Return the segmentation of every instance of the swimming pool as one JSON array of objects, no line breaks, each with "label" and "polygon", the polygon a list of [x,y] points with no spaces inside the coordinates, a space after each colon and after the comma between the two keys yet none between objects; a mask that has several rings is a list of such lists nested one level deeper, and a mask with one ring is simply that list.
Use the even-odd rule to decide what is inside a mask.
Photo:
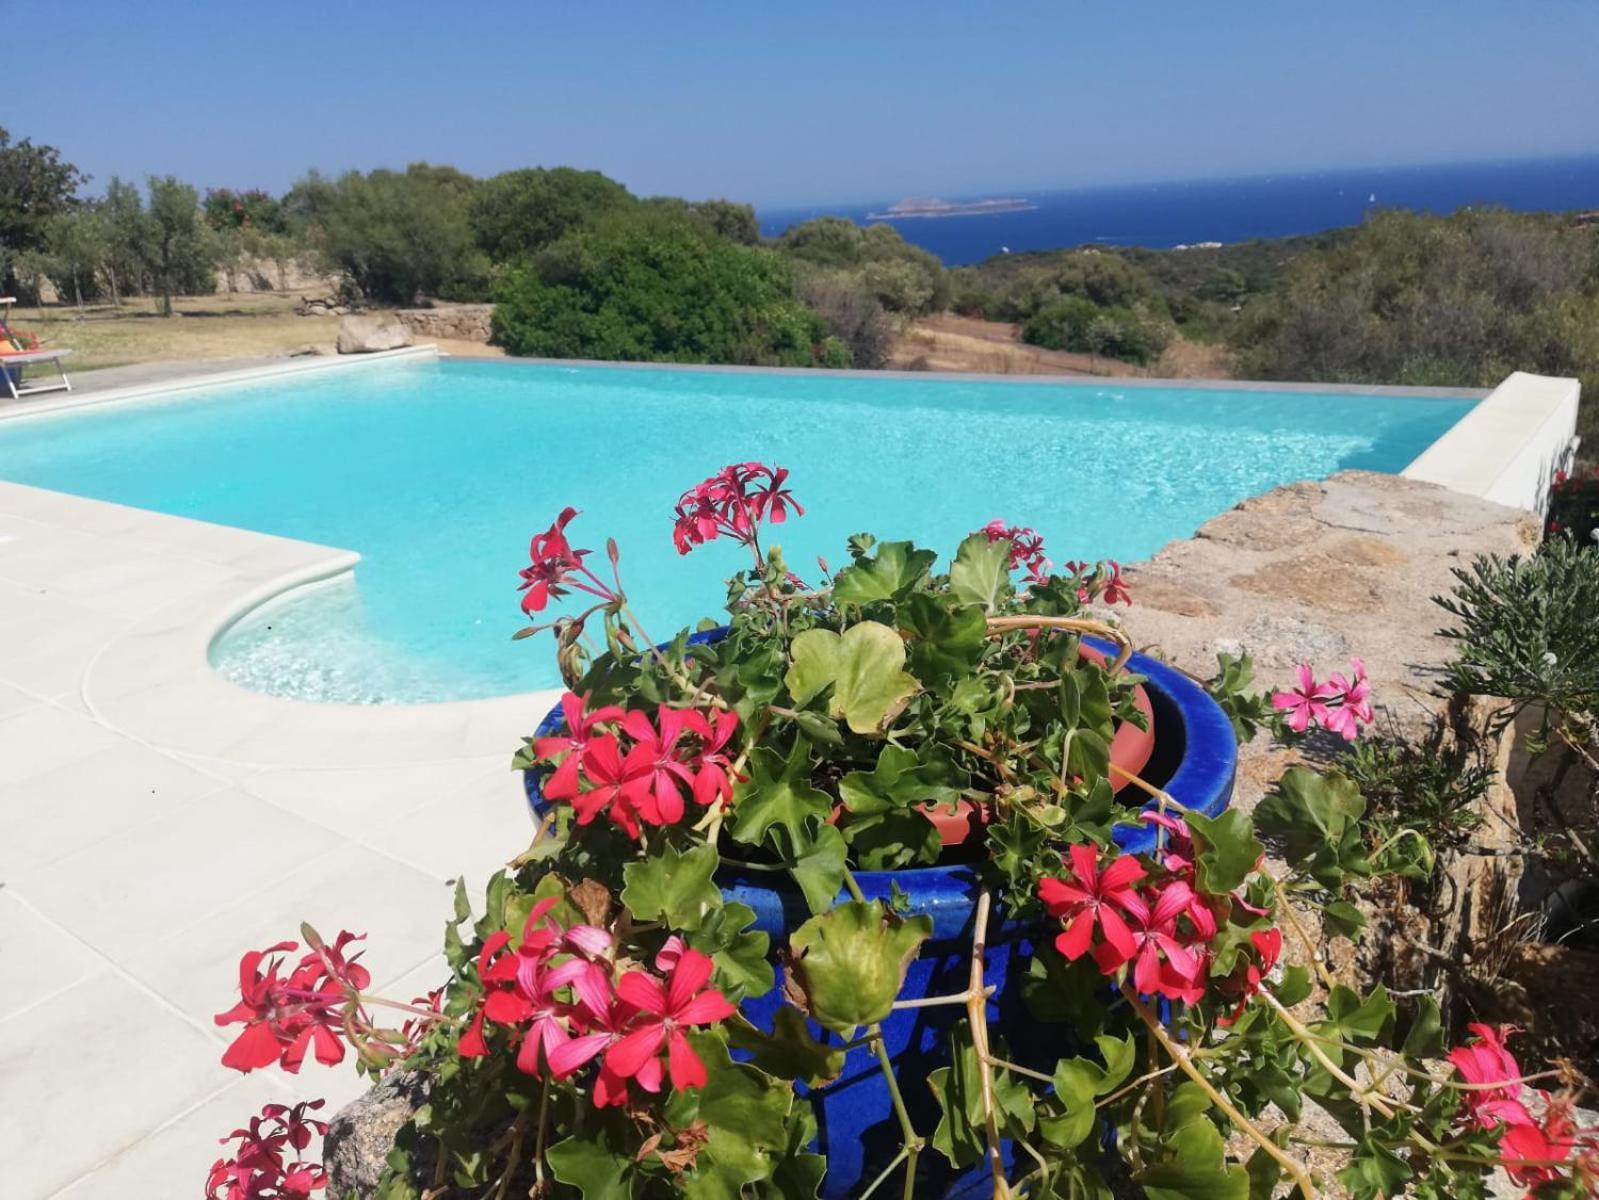
[{"label": "swimming pool", "polygon": [[741,567],[740,547],[717,542],[680,559],[671,543],[671,509],[680,492],[729,461],[756,459],[784,464],[807,515],[778,530],[790,563],[804,575],[819,553],[838,565],[849,534],[865,529],[950,552],[963,535],[995,517],[1039,528],[1054,559],[1142,558],[1242,499],[1278,484],[1353,467],[1396,473],[1466,413],[1475,400],[1406,395],[1119,386],[1113,383],[660,369],[415,359],[0,423],[0,478],[358,551],[363,557],[352,577],[296,593],[246,616],[215,643],[212,660],[223,674],[255,690],[314,699],[374,703],[479,698],[556,685],[549,640],[509,641],[522,623],[516,587],[530,537],[569,503],[584,511],[571,528],[575,543],[602,551],[607,535],[620,542],[624,582],[638,614],[658,636],[719,610],[725,577]]}]

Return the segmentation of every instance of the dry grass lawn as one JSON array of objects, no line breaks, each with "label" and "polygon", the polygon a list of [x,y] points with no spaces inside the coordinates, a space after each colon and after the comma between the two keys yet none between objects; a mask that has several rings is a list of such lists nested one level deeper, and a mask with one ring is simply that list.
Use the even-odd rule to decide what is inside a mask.
[{"label": "dry grass lawn", "polygon": [[175,298],[173,318],[160,317],[156,300],[141,297],[115,308],[108,304],[87,306],[81,314],[72,306],[12,309],[11,323],[14,329],[36,333],[46,348],[67,348],[74,352],[67,366],[74,372],[121,365],[172,360],[286,355],[315,346],[332,353],[338,322],[337,317],[299,317],[293,310],[300,297],[293,293],[242,293],[233,296],[223,295]]},{"label": "dry grass lawn", "polygon": [[1161,378],[1225,378],[1229,376],[1221,349],[1177,339],[1152,368],[1143,368],[1104,357],[1043,349],[1020,341],[1017,325],[942,313],[913,322],[898,336],[889,362],[894,369],[1014,374],[1091,375],[1113,377],[1151,376]]}]

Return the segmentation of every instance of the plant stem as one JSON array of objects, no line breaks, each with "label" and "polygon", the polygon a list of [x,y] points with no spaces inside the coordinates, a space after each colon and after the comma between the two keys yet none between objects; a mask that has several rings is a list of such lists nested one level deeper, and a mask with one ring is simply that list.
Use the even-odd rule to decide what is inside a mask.
[{"label": "plant stem", "polygon": [[[897,1001],[892,1006],[894,1010],[932,1007],[944,1005],[965,1004],[970,1001],[972,993],[968,991],[958,994]],[[994,986],[981,989],[980,994],[986,999],[997,990]]]},{"label": "plant stem", "polygon": [[983,1107],[988,1156],[995,1200],[1006,1200],[1009,1196],[998,1126],[990,1061],[983,977],[986,932],[991,906],[991,894],[986,889],[979,895],[976,908],[968,992],[966,1004],[970,1029],[978,1061],[980,1089]]},{"label": "plant stem", "polygon": [[1275,876],[1267,874],[1272,884],[1279,906],[1292,930],[1304,945],[1320,979],[1329,990],[1338,984],[1326,966],[1319,946],[1313,941],[1297,917],[1282,881]]},{"label": "plant stem", "polygon": [[860,1200],[868,1200],[887,1179],[891,1176],[894,1171],[907,1157],[909,1153],[909,1147],[902,1147],[900,1151],[896,1156],[884,1169],[860,1194]]},{"label": "plant stem", "polygon": [[844,872],[843,879],[845,885],[855,902],[865,904],[866,900],[853,873],[846,868]]},{"label": "plant stem", "polygon": [[1415,1113],[1421,1111],[1406,1103],[1377,1093],[1374,1086],[1364,1085],[1332,1063],[1318,1043],[1320,1039],[1300,1022],[1268,991],[1263,989],[1258,994],[1277,1014],[1294,1035],[1329,1074],[1349,1088],[1357,1102],[1363,1106],[1368,1103],[1388,1120],[1394,1116],[1393,1104]]},{"label": "plant stem", "polygon": [[989,1065],[1046,1083],[1053,1083],[1053,1077],[1049,1075],[1027,1068],[1015,1063],[989,1054],[985,1060]]},{"label": "plant stem", "polygon": [[1124,981],[1120,989],[1130,1005],[1181,1070],[1208,1095],[1218,1108],[1282,1167],[1295,1182],[1304,1200],[1314,1200],[1317,1192],[1303,1164],[1285,1152],[1255,1124],[1245,1117],[1189,1058],[1186,1048],[1169,1036],[1157,1018],[1139,998],[1131,986]]}]

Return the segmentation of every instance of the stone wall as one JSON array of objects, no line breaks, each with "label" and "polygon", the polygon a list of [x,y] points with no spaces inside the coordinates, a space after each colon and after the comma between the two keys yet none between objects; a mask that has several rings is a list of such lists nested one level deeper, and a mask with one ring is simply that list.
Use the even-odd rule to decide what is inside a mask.
[{"label": "stone wall", "polygon": [[394,315],[410,329],[415,340],[422,341],[441,339],[488,343],[491,330],[491,321],[494,304],[461,304],[400,310]]}]

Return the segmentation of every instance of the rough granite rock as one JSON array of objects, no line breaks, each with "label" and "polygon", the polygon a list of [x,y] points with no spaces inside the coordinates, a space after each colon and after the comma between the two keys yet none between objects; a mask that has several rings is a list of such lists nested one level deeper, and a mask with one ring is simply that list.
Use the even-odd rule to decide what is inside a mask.
[{"label": "rough granite rock", "polygon": [[367,353],[395,349],[411,345],[412,339],[410,329],[401,322],[386,317],[351,314],[341,317],[337,338],[337,351],[341,354]]},{"label": "rough granite rock", "polygon": [[386,1160],[397,1132],[426,1100],[426,1082],[420,1075],[400,1074],[385,1080],[340,1110],[330,1121],[323,1148],[323,1163],[329,1175],[328,1195],[333,1197],[366,1196],[376,1187],[386,1167]]},{"label": "rough granite rock", "polygon": [[[1346,669],[1351,654],[1365,659],[1382,726],[1417,731],[1442,700],[1432,694],[1435,668],[1453,656],[1450,644],[1435,634],[1448,618],[1430,599],[1453,587],[1452,567],[1467,565],[1477,553],[1513,554],[1531,550],[1538,531],[1533,515],[1399,476],[1347,470],[1321,482],[1292,483],[1246,501],[1204,524],[1191,539],[1173,542],[1126,572],[1135,604],[1121,616],[1136,643],[1202,679],[1215,674],[1217,653],[1251,653],[1260,686],[1289,682],[1293,666],[1307,660],[1321,673]],[[1297,754],[1269,748],[1259,739],[1241,752],[1238,801],[1248,809]]]},{"label": "rough granite rock", "polygon": [[474,304],[450,304],[433,307],[398,310],[394,315],[420,340],[445,339],[485,343],[489,341],[494,304],[489,303]]}]

